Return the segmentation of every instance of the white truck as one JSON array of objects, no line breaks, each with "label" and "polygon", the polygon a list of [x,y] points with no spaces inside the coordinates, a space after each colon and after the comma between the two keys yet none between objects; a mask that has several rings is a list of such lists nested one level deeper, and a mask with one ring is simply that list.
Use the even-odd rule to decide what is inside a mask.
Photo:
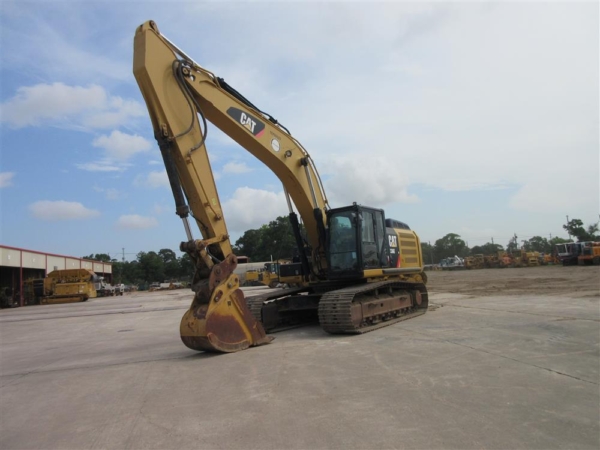
[{"label": "white truck", "polygon": [[99,277],[99,278],[95,286],[98,298],[99,297],[114,296],[116,291],[115,287],[104,281],[104,277]]}]

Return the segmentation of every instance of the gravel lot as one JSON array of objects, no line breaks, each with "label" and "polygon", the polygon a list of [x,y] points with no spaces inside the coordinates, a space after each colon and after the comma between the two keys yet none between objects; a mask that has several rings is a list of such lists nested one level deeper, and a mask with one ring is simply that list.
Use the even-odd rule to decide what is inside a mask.
[{"label": "gravel lot", "polygon": [[478,296],[507,295],[526,295],[535,294],[555,296],[559,295],[577,293],[578,297],[600,297],[600,266],[564,266],[549,265],[536,267],[447,271],[435,271],[427,272],[428,280],[428,289],[433,292],[455,293]]},{"label": "gravel lot", "polygon": [[544,267],[453,272],[430,272],[430,311],[425,315],[359,336],[330,336],[314,325],[278,333],[272,344],[233,354],[213,355],[191,351],[181,344],[178,333],[180,319],[192,295],[185,291],[138,293],[75,304],[39,306],[0,311],[0,449],[175,449],[183,448],[216,449],[596,449],[600,447],[600,323],[598,267]]}]

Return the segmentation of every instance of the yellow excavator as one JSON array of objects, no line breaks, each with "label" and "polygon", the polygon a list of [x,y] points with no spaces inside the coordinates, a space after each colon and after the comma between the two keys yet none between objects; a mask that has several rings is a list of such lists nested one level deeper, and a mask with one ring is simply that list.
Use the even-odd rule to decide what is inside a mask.
[{"label": "yellow excavator", "polygon": [[[321,180],[309,154],[287,129],[272,116],[262,111],[222,79],[199,65],[161,34],[153,20],[138,26],[135,34],[133,72],[145,100],[176,204],[176,214],[182,219],[187,239],[180,246],[181,251],[188,253],[196,266],[192,286],[194,298],[180,325],[181,338],[185,345],[195,350],[233,352],[271,342],[266,332],[317,317],[321,326],[328,334],[362,333],[425,313],[429,304],[419,237],[406,224],[386,217],[383,210],[355,204],[334,209],[329,206]],[[239,277],[234,273],[237,263],[231,244],[206,148],[207,122],[211,122],[270,169],[282,181],[300,261],[290,266],[304,281],[299,288],[281,290],[246,300],[241,290]],[[189,221],[191,215],[203,238],[194,239]],[[305,227],[302,233],[294,206],[298,212]]]}]

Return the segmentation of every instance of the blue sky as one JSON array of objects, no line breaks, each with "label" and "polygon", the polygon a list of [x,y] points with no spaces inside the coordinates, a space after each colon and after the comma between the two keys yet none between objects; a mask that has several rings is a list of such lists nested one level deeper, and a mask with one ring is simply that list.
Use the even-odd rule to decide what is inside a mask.
[{"label": "blue sky", "polygon": [[[592,224],[599,218],[599,12],[597,3],[506,3],[230,2],[30,2],[0,2],[1,135],[0,192],[1,244],[77,256],[103,252],[134,259],[136,252],[178,247],[185,235],[175,209],[143,100],[132,74],[132,45],[135,28],[148,19],[156,20],[161,32],[200,64],[225,79],[259,107],[279,119],[310,152],[322,176],[332,207],[356,202],[386,209],[387,216],[407,222],[424,240],[432,242],[450,232],[458,233],[472,246],[493,240],[504,245],[515,232],[521,240],[537,235],[567,237],[562,228],[566,214]],[[279,181],[255,159],[209,124],[208,146],[231,239],[288,211]]]}]

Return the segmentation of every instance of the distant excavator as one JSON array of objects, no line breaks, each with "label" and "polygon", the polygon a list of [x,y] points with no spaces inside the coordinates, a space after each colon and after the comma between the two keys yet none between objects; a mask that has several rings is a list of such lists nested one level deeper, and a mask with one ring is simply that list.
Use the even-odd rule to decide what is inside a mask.
[{"label": "distant excavator", "polygon": [[[179,247],[192,257],[196,269],[192,285],[195,294],[191,306],[182,319],[180,329],[182,341],[191,349],[222,352],[232,352],[271,342],[265,332],[312,317],[318,317],[321,327],[329,333],[363,333],[426,313],[428,306],[428,296],[419,237],[406,224],[386,217],[383,210],[354,203],[340,208],[330,208],[321,180],[309,154],[287,129],[272,116],[262,111],[222,79],[200,66],[161,34],[152,20],[138,27],[135,34],[133,72],[145,100],[176,204],[176,213],[182,219],[187,238]],[[234,272],[237,262],[231,244],[206,148],[207,122],[211,122],[243,148],[257,158],[277,176],[283,185],[300,262],[285,266],[304,280],[301,287],[274,292],[246,300],[241,290],[239,277]],[[190,215],[202,233],[202,239],[194,239],[189,221]],[[303,222],[305,234],[301,232],[294,204]]]}]

